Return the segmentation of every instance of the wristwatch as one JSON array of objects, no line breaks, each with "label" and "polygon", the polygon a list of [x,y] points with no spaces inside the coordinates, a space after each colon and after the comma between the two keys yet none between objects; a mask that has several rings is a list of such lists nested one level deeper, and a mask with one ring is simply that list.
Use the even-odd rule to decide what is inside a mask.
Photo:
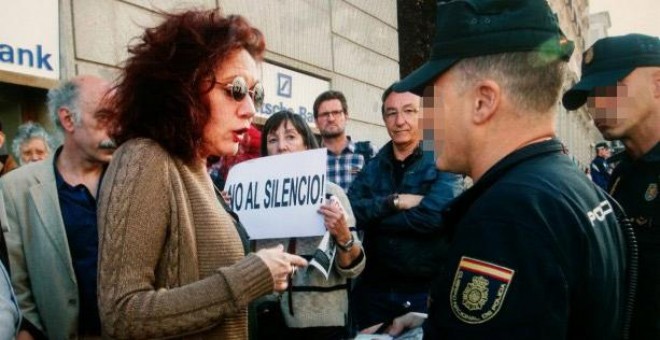
[{"label": "wristwatch", "polygon": [[395,194],[397,193],[390,195],[390,205],[393,210],[399,210],[399,194]]},{"label": "wristwatch", "polygon": [[352,233],[351,236],[349,240],[346,243],[342,244],[336,242],[337,247],[341,250],[345,252],[349,252],[352,248],[354,244],[354,239]]}]

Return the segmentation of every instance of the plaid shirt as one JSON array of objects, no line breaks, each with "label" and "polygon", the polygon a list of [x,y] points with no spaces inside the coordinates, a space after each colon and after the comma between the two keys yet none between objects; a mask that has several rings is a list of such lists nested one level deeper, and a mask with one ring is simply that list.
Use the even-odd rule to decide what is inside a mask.
[{"label": "plaid shirt", "polygon": [[364,156],[355,152],[355,143],[349,140],[347,145],[338,156],[329,150],[327,152],[327,179],[331,182],[338,184],[347,193],[352,182],[365,165],[365,161]]}]

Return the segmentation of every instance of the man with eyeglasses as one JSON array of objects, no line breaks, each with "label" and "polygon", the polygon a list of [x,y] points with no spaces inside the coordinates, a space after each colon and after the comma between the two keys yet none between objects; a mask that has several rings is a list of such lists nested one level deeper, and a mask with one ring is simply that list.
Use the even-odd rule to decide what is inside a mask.
[{"label": "man with eyeglasses", "polygon": [[331,90],[322,93],[316,98],[313,107],[315,122],[320,132],[322,146],[327,148],[327,174],[328,180],[341,186],[347,192],[353,180],[373,155],[374,151],[369,141],[353,142],[345,131],[348,114],[348,108],[346,98],[342,92]]},{"label": "man with eyeglasses", "polygon": [[349,192],[349,197],[356,219],[358,229],[364,231],[363,241],[365,252],[369,254],[368,264],[356,283],[352,297],[352,305],[357,328],[361,329],[390,319],[407,311],[426,312],[428,291],[432,278],[438,274],[439,263],[444,262],[448,245],[445,237],[439,234],[442,224],[441,210],[462,191],[462,182],[460,176],[436,170],[433,154],[422,149],[420,97],[410,92],[395,93],[390,86],[383,94],[382,117],[391,140],[385,145],[356,178]]},{"label": "man with eyeglasses", "polygon": [[638,286],[630,334],[630,339],[660,339],[660,252],[660,199],[657,194],[660,183],[660,38],[639,34],[630,34],[624,36],[610,37],[599,40],[584,53],[582,65],[582,79],[563,96],[563,105],[570,110],[576,110],[586,104],[596,126],[607,140],[620,139],[626,147],[626,152],[609,179],[609,192],[623,206],[632,222],[639,248]]}]

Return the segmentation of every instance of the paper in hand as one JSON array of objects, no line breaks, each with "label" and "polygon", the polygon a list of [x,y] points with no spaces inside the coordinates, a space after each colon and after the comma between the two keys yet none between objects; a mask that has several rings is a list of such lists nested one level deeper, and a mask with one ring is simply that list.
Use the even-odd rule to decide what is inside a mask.
[{"label": "paper in hand", "polygon": [[[326,231],[310,262],[310,265],[319,270],[327,280],[333,265],[336,253],[336,244],[334,239],[327,230]],[[334,195],[328,196],[328,202],[325,204],[334,204],[341,210],[344,215],[346,214],[339,200]]]},{"label": "paper in hand", "polygon": [[336,247],[334,239],[330,234],[330,233],[326,231],[310,262],[310,265],[319,270],[324,276],[327,281],[330,272],[332,269],[332,265],[333,265],[336,252]]}]

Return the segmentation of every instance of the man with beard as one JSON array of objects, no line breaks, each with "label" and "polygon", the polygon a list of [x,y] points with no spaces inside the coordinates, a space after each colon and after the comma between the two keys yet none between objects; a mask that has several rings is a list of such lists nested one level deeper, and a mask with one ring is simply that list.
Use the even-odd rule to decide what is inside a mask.
[{"label": "man with beard", "polygon": [[621,140],[626,147],[625,154],[611,176],[608,190],[613,197],[621,203],[632,222],[639,248],[639,269],[638,286],[631,328],[631,339],[660,339],[660,242],[660,199],[657,194],[660,183],[660,38],[639,34],[631,34],[623,36],[610,37],[599,40],[583,54],[582,79],[563,96],[563,105],[570,110],[575,110],[586,103],[597,127],[607,140]]},{"label": "man with beard", "polygon": [[358,174],[373,155],[374,150],[368,141],[354,142],[347,136],[345,131],[348,114],[348,108],[346,98],[342,92],[331,90],[319,94],[313,105],[313,112],[316,124],[322,137],[321,145],[327,148],[327,174],[328,180],[341,186],[347,192],[351,184]]},{"label": "man with beard", "polygon": [[115,148],[107,133],[104,122],[110,112],[106,106],[111,84],[101,79],[91,76],[79,76],[48,92],[48,110],[53,123],[64,135],[63,145],[47,159],[23,166],[0,179],[0,187],[5,203],[9,231],[6,235],[10,261],[12,282],[24,317],[18,339],[44,338],[61,339],[85,338],[101,336],[97,302],[97,280],[98,238],[96,208],[96,199],[102,176]]}]

